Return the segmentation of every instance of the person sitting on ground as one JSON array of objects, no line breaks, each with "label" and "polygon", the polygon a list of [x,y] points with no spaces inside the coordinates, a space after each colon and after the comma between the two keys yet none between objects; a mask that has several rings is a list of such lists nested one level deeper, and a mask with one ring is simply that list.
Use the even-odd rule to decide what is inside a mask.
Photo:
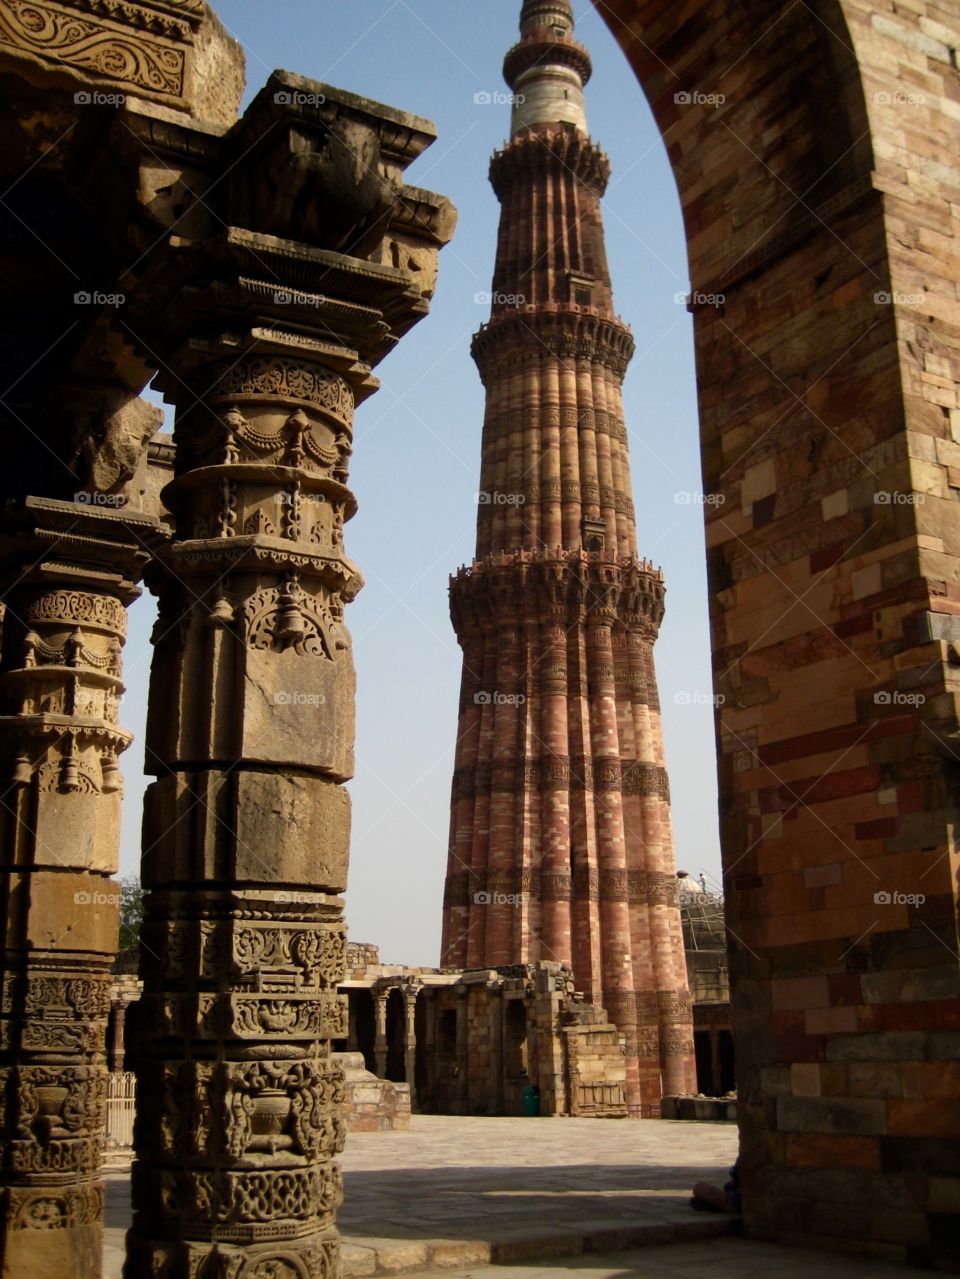
[{"label": "person sitting on ground", "polygon": [[702,1181],[694,1186],[690,1206],[698,1211],[714,1211],[737,1215],[741,1212],[741,1196],[739,1178],[739,1157],[729,1171],[729,1179],[722,1188]]}]

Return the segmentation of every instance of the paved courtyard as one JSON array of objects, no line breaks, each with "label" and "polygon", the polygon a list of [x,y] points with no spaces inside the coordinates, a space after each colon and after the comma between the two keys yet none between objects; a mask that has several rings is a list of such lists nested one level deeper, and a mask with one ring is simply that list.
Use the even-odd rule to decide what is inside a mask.
[{"label": "paved courtyard", "polygon": [[[579,1241],[606,1231],[618,1232],[612,1247],[631,1241],[623,1230],[660,1230],[662,1242],[673,1238],[678,1225],[697,1231],[714,1230],[728,1223],[692,1212],[686,1204],[693,1182],[704,1177],[722,1181],[737,1152],[736,1125],[649,1121],[493,1118],[414,1115],[410,1132],[350,1134],[341,1162],[345,1179],[345,1203],[339,1215],[347,1275],[371,1275],[377,1272],[542,1257],[584,1246]],[[125,1175],[110,1174],[108,1181],[107,1244],[103,1279],[120,1279],[124,1233],[129,1221],[129,1181]]]},{"label": "paved courtyard", "polygon": [[[621,1274],[744,1279],[755,1274],[783,1279],[804,1279],[815,1269],[819,1279],[863,1279],[905,1273],[877,1263],[831,1258],[721,1237],[731,1224],[726,1217],[695,1213],[687,1205],[692,1184],[701,1178],[721,1183],[737,1153],[736,1125],[656,1121],[484,1118],[414,1116],[410,1133],[352,1133],[343,1156],[346,1198],[338,1220],[344,1237],[344,1270],[350,1276],[474,1267],[496,1262],[498,1279],[571,1279],[561,1272],[576,1270],[576,1279],[604,1279]],[[124,1231],[130,1219],[128,1177],[109,1174],[104,1279],[120,1279]]]}]

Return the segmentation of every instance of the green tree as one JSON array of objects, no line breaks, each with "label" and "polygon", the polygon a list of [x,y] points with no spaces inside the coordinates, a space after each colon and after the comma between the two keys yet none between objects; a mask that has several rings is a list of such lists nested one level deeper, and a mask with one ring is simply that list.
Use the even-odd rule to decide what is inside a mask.
[{"label": "green tree", "polygon": [[138,876],[129,876],[121,880],[119,943],[119,950],[125,950],[138,946],[143,913],[143,890]]}]

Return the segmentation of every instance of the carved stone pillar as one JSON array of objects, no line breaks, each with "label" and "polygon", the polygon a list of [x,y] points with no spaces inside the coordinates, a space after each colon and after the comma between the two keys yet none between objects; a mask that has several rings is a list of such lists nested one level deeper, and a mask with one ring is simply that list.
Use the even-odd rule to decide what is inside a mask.
[{"label": "carved stone pillar", "polygon": [[214,343],[211,361],[179,374],[191,391],[177,417],[178,472],[165,497],[177,513],[177,536],[150,581],[160,600],[148,736],[148,759],[161,763],[164,773],[148,790],[145,819],[144,1015],[139,1070],[138,1162],[134,1166],[134,1221],[127,1274],[193,1275],[209,1256],[211,1273],[234,1276],[281,1254],[299,1275],[325,1275],[335,1264],[337,1240],[332,1220],[343,1192],[332,1158],[342,1145],[342,1073],[330,1060],[330,1041],[347,1035],[345,1001],[336,991],[346,969],[340,896],[345,886],[350,807],[341,783],[352,774],[353,667],[342,608],[359,587],[359,576],[343,556],[341,528],[355,507],[345,483],[354,396],[350,382],[334,367],[274,345],[227,360]]},{"label": "carved stone pillar", "polygon": [[432,1112],[436,1110],[436,1085],[438,1070],[437,1026],[438,1014],[438,999],[439,989],[435,987],[426,987],[424,992],[425,1006],[425,1019],[422,1087],[419,1103],[421,1110]]},{"label": "carved stone pillar", "polygon": [[106,1031],[110,1005],[109,967],[116,949],[119,895],[109,877],[117,868],[121,782],[117,759],[132,739],[118,724],[122,646],[126,633],[126,606],[140,593],[135,583],[147,554],[115,514],[65,502],[30,497],[7,508],[0,532],[2,644],[0,648],[0,772],[3,778],[0,811],[3,979],[0,1015],[0,1116],[4,1183],[1,1254],[3,1279],[56,1275],[60,1279],[94,1279],[100,1274],[102,1195],[100,1166],[107,1080]]},{"label": "carved stone pillar", "polygon": [[381,1078],[386,1078],[388,1054],[387,1018],[389,990],[381,990],[374,992],[375,1030],[374,1052],[376,1065],[376,1073]]},{"label": "carved stone pillar", "polygon": [[405,1015],[405,1077],[410,1089],[411,1107],[415,1109],[417,1104],[416,1083],[416,1049],[417,1045],[415,1020],[417,999],[419,992],[417,988],[403,991]]},{"label": "carved stone pillar", "polygon": [[127,1004],[121,1000],[114,1005],[112,1009],[113,1018],[111,1042],[108,1047],[109,1059],[109,1069],[114,1072],[123,1071],[125,1054],[125,1025]]},{"label": "carved stone pillar", "polygon": [[334,1218],[343,1193],[334,1157],[343,1145],[343,1072],[331,1062],[331,1042],[347,1035],[346,1004],[338,992],[346,961],[342,911],[349,841],[349,798],[342,784],[353,775],[355,669],[343,611],[363,582],[344,550],[343,526],[357,508],[347,484],[355,405],[377,388],[370,369],[427,308],[410,274],[382,261],[420,262],[423,291],[431,287],[442,226],[453,229],[443,200],[401,186],[401,170],[430,140],[427,123],[281,73],[256,98],[222,154],[224,211],[231,226],[209,225],[204,238],[173,239],[152,264],[141,293],[155,304],[134,318],[164,359],[163,391],[175,404],[176,474],[163,495],[176,520],[176,534],[148,580],[160,600],[148,726],[148,762],[158,778],[147,793],[144,829],[143,1013],[138,1048],[138,1121],[126,1279],[262,1279],[275,1275],[314,1279],[337,1273],[339,1241]]}]

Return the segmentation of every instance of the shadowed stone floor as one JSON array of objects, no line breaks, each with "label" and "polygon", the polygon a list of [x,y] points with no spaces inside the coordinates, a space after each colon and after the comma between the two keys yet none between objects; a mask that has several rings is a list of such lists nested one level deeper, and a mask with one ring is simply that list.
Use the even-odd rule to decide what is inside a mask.
[{"label": "shadowed stone floor", "polygon": [[[911,1276],[930,1276],[930,1271],[891,1265],[885,1262],[853,1257],[842,1257],[728,1237],[699,1242],[637,1248],[614,1253],[572,1256],[550,1262],[500,1266],[493,1273],[494,1279],[628,1279],[715,1279],[832,1279],[899,1279]],[[423,1272],[416,1279],[478,1279],[484,1272],[462,1270]]]}]

